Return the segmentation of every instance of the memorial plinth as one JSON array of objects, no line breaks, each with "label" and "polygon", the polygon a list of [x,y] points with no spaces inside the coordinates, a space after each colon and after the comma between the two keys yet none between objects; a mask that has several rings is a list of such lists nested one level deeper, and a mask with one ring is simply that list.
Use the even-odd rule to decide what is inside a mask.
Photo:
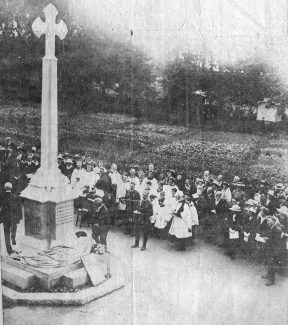
[{"label": "memorial plinth", "polygon": [[21,193],[24,203],[24,216],[25,234],[23,243],[29,246],[45,249],[49,249],[52,245],[69,243],[73,236],[74,208],[74,201],[76,195],[66,177],[58,170],[48,173],[41,168],[32,177],[30,182],[26,189]]}]

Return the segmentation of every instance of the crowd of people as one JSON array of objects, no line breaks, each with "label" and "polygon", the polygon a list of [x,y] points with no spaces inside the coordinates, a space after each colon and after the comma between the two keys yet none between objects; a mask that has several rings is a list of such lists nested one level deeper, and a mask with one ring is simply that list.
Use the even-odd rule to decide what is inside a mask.
[{"label": "crowd of people", "polygon": [[[266,285],[273,285],[275,281],[275,272],[285,272],[287,260],[288,238],[288,188],[281,183],[268,185],[267,181],[258,179],[244,180],[236,176],[229,182],[221,175],[211,175],[209,171],[205,171],[202,176],[194,179],[186,178],[182,171],[156,169],[152,162],[146,169],[131,165],[127,171],[113,163],[107,166],[102,160],[94,161],[92,156],[64,153],[58,156],[59,168],[78,195],[75,205],[78,214],[76,223],[91,225],[94,242],[107,246],[107,234],[111,225],[122,227],[127,235],[135,236],[135,242],[131,247],[136,248],[140,246],[140,238],[143,234],[141,250],[145,251],[149,236],[157,237],[161,240],[170,240],[175,249],[181,251],[193,244],[195,237],[201,237],[206,242],[223,247],[223,251],[232,259],[239,257],[265,264],[267,269]],[[28,183],[30,177],[40,165],[40,156],[35,147],[25,152],[22,146],[17,147],[14,155],[12,156],[11,139],[8,139],[2,155],[1,164],[2,181],[11,182],[14,194],[18,195]],[[14,163],[8,161],[14,157]]]}]

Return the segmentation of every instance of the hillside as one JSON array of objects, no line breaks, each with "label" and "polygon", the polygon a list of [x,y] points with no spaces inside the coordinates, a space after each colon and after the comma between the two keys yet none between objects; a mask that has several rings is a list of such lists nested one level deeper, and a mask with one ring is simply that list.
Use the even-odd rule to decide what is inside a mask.
[{"label": "hillside", "polygon": [[[200,174],[204,169],[210,169],[214,174],[223,173],[227,179],[231,179],[235,174],[241,177],[250,177],[254,176],[267,179],[274,182],[284,178],[288,183],[286,169],[288,142],[287,138],[277,139],[245,134],[211,131],[207,131],[203,134],[200,130],[188,130],[182,127],[144,122],[140,123],[135,119],[124,115],[99,113],[95,114],[85,114],[74,117],[69,117],[62,112],[59,117],[59,150],[82,154],[89,152],[96,158],[102,159],[107,163],[116,162],[123,167],[128,165],[135,164],[141,167],[152,161],[161,169],[173,168],[193,176]],[[40,107],[21,107],[5,105],[0,107],[0,137],[11,136],[16,143],[24,142],[30,145],[35,144],[40,146]]]}]

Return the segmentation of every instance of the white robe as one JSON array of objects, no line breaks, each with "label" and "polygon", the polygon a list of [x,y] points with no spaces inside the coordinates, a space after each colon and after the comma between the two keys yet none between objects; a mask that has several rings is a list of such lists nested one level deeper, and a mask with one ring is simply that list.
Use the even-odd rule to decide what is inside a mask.
[{"label": "white robe", "polygon": [[83,181],[84,185],[90,185],[88,186],[93,187],[96,183],[96,173],[95,175],[94,171],[88,172],[85,170],[84,169],[83,177]]},{"label": "white robe", "polygon": [[198,214],[197,210],[194,204],[192,203],[194,202],[191,202],[190,207],[191,218],[192,222],[192,226],[199,225],[199,221]]},{"label": "white robe", "polygon": [[173,217],[173,211],[176,209],[178,202],[175,197],[176,196],[172,197],[171,197],[167,199],[165,199],[164,203],[167,207],[167,222],[169,222]]},{"label": "white robe", "polygon": [[122,178],[118,171],[115,172],[110,172],[109,175],[110,176],[112,185],[117,185],[117,188],[122,181]]},{"label": "white robe", "polygon": [[165,193],[165,198],[170,199],[172,196],[172,188],[176,188],[178,193],[179,189],[178,189],[177,185],[169,186],[171,185],[165,185],[163,186],[163,190]]},{"label": "white robe", "polygon": [[[84,182],[85,178],[85,174],[84,176],[85,170],[81,169],[74,169],[71,176],[71,184],[73,189],[80,195],[83,191],[85,184]],[[80,180],[77,180],[78,179]]]},{"label": "white robe", "polygon": [[183,212],[180,213],[181,217],[176,216],[177,211],[181,208],[183,202],[178,202],[178,203],[175,210],[174,209],[174,213],[171,225],[169,232],[169,234],[174,236],[177,238],[187,238],[192,237],[192,232],[187,230],[191,230],[192,224],[192,219],[190,209],[188,204],[186,202],[184,205]]},{"label": "white robe", "polygon": [[116,203],[118,203],[118,209],[121,210],[125,210],[126,208],[126,203],[121,203],[119,199],[121,198],[125,198],[127,192],[130,188],[130,183],[129,181],[123,182],[123,180],[121,180],[121,183],[117,186],[116,193]]},{"label": "white robe", "polygon": [[222,193],[221,197],[226,200],[227,203],[230,204],[232,200],[232,196],[230,188],[225,189],[227,190],[222,189]]},{"label": "white robe", "polygon": [[159,229],[164,229],[166,226],[168,222],[167,218],[168,216],[168,207],[166,206],[159,206],[157,213],[155,215],[155,222],[154,226]]}]

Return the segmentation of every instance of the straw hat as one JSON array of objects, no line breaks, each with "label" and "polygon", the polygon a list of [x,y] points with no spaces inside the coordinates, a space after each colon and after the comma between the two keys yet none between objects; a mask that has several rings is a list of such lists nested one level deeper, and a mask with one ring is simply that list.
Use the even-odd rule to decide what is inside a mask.
[{"label": "straw hat", "polygon": [[274,191],[272,190],[268,190],[267,195],[269,195],[275,197]]},{"label": "straw hat", "polygon": [[282,206],[278,209],[277,210],[278,212],[287,216],[288,216],[288,208],[286,206]]},{"label": "straw hat", "polygon": [[236,204],[234,205],[230,208],[228,209],[234,212],[241,212],[241,207],[240,209],[239,205]]},{"label": "straw hat", "polygon": [[66,160],[66,164],[73,164],[73,162],[71,158],[69,158]]},{"label": "straw hat", "polygon": [[234,184],[236,185],[234,186],[239,187],[245,187],[245,184],[241,182],[238,182]]},{"label": "straw hat", "polygon": [[253,213],[257,213],[257,210],[253,207],[251,207],[247,210]]},{"label": "straw hat", "polygon": [[248,199],[245,203],[245,205],[253,206],[257,204],[258,203],[254,201],[256,200],[250,199]]},{"label": "straw hat", "polygon": [[279,183],[275,185],[275,190],[284,190],[285,187],[284,187],[283,183]]}]

